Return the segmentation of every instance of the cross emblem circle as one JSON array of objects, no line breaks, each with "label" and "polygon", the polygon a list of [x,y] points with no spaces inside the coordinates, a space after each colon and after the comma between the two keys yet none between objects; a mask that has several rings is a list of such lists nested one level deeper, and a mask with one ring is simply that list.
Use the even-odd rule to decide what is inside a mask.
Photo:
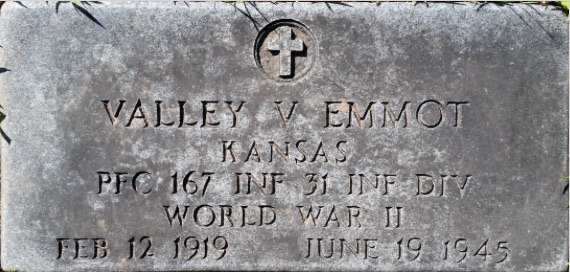
[{"label": "cross emblem circle", "polygon": [[316,40],[314,36],[308,27],[294,20],[286,19],[271,22],[262,28],[257,37],[254,47],[254,56],[257,66],[265,76],[275,81],[283,83],[292,82],[296,81],[302,78],[314,67],[318,54],[318,48]]}]

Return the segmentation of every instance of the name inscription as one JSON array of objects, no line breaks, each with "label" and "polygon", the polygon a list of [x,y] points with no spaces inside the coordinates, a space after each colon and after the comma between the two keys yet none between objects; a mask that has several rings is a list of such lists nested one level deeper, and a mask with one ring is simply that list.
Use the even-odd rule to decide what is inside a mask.
[{"label": "name inscription", "polygon": [[[440,101],[431,99],[417,102],[408,101],[398,104],[387,101],[371,101],[365,105],[358,105],[354,102],[348,101],[323,101],[322,119],[324,128],[349,128],[353,127],[368,128],[409,128],[416,126],[427,128],[435,128],[444,125],[446,121],[456,128],[461,128],[463,124],[463,113],[464,107],[469,105],[469,101]],[[161,100],[145,103],[139,99],[133,104],[124,99],[114,100],[102,100],[105,111],[112,125],[121,125],[128,128],[140,127],[147,128],[153,127],[190,128],[239,128],[239,122],[242,111],[247,105],[247,101],[230,101],[212,100],[192,101],[180,100],[168,105]],[[302,106],[299,101],[291,101],[287,107],[282,101],[274,101],[276,112],[285,126],[294,114],[295,109]],[[222,115],[233,121],[224,125],[216,118]],[[122,114],[129,116],[123,122],[119,121]],[[171,112],[170,118],[163,117],[166,111]],[[127,114],[123,113],[126,106]]]}]

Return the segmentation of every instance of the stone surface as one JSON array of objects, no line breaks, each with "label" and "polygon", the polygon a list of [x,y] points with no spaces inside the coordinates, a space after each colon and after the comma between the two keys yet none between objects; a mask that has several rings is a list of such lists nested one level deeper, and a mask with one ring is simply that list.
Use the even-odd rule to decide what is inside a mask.
[{"label": "stone surface", "polygon": [[[568,174],[568,23],[563,13],[552,7],[521,5],[426,4],[318,3],[118,3],[83,6],[93,19],[68,4],[43,3],[5,3],[0,18],[0,66],[9,70],[0,74],[0,102],[7,117],[2,124],[2,266],[4,270],[45,271],[173,270],[386,271],[439,270],[458,271],[561,271],[568,256],[567,191],[559,178]],[[316,218],[302,220],[310,211]]]}]

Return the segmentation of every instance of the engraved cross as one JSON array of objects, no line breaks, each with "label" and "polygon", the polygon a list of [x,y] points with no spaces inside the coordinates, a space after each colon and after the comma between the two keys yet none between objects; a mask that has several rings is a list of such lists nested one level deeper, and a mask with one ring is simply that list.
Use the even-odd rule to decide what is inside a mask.
[{"label": "engraved cross", "polygon": [[289,26],[285,26],[278,29],[279,39],[269,42],[268,47],[269,51],[279,51],[279,58],[280,76],[292,76],[292,52],[299,52],[303,51],[303,40],[298,40],[292,39],[293,32]]}]

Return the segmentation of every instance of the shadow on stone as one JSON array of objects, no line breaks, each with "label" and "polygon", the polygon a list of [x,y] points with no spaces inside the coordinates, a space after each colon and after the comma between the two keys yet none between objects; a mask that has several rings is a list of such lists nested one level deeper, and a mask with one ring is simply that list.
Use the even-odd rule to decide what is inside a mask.
[{"label": "shadow on stone", "polygon": [[[497,3],[484,3],[480,5],[477,9],[479,12],[485,5],[492,4],[501,7],[506,7],[519,19],[530,29],[534,29],[531,24],[528,20],[524,18],[523,14],[516,11],[511,3],[495,2]],[[539,26],[550,38],[551,40],[555,40],[553,36],[540,22],[540,21],[535,18],[536,17],[524,7],[528,7],[538,15],[542,16],[532,5],[528,4],[518,5],[523,12],[529,17],[533,20],[535,24]],[[511,20],[511,15],[507,14],[504,9],[500,8],[501,11],[511,23],[515,24],[515,22]],[[559,6],[555,6],[555,8],[562,11],[568,16],[568,12]]]},{"label": "shadow on stone", "polygon": [[178,2],[182,2],[188,7],[189,7],[189,3],[188,5],[187,1],[173,1],[176,6]]},{"label": "shadow on stone", "polygon": [[331,12],[334,13],[334,12],[331,5],[336,5],[348,7],[352,7],[352,6],[346,3],[340,2],[324,2],[324,3]]},{"label": "shadow on stone", "polygon": [[254,18],[252,13],[249,8],[248,5],[254,10],[258,13],[265,22],[265,23],[269,23],[269,21],[265,15],[260,11],[255,2],[243,2],[243,9],[240,9],[237,4],[239,4],[236,2],[232,2],[234,3],[231,3],[237,11],[238,11],[248,18],[253,24],[257,31],[259,31],[262,26],[263,28],[263,25]]},{"label": "shadow on stone", "polygon": [[16,1],[14,2],[21,6],[27,9],[28,7],[24,5],[21,1]]},{"label": "shadow on stone", "polygon": [[[105,29],[105,28],[89,11],[84,8],[84,6],[91,6],[91,4],[102,4],[101,2],[97,1],[80,1],[81,5],[71,2],[75,10],[81,13],[88,18],[93,22]],[[71,3],[68,1],[58,1],[55,6],[56,12],[57,13],[59,12],[59,8],[62,3]]]},{"label": "shadow on stone", "polygon": [[[11,139],[4,131],[0,126],[0,134],[5,141],[9,144],[11,144]],[[0,112],[0,125],[3,122],[6,117],[6,115],[2,112]],[[1,109],[3,109],[1,105],[0,108]]]}]

